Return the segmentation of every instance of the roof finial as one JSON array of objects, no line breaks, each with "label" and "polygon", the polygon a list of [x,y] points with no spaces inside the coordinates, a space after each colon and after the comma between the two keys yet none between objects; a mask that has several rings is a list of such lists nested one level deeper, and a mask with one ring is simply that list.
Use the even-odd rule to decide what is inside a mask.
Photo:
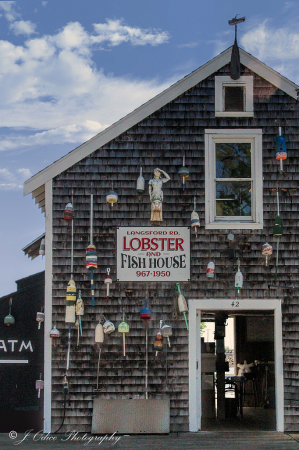
[{"label": "roof finial", "polygon": [[237,42],[237,24],[238,24],[245,21],[245,17],[240,18],[238,19],[237,17],[238,13],[233,19],[228,21],[229,25],[235,25],[235,39],[234,44],[232,50],[231,58],[230,69],[231,74],[230,75],[232,79],[237,80],[240,78],[241,71],[239,50]]}]

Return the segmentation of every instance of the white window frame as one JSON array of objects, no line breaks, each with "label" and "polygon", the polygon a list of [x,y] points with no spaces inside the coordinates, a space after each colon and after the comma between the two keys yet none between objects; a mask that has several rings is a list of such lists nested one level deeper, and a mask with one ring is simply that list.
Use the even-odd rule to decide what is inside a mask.
[{"label": "white window frame", "polygon": [[[215,76],[215,117],[254,117],[253,104],[253,76],[241,76],[238,80],[234,80],[229,76]],[[240,87],[244,87],[245,93],[245,106],[244,111],[224,111],[225,104],[224,97],[224,86]]]},{"label": "white window frame", "polygon": [[[263,229],[263,182],[262,159],[262,129],[209,129],[205,131],[205,213],[206,229]],[[215,144],[221,142],[234,143],[251,142],[251,161],[252,201],[251,208],[252,216],[247,218],[246,216],[216,217],[216,159]],[[241,179],[235,178],[234,181],[241,181]]]}]

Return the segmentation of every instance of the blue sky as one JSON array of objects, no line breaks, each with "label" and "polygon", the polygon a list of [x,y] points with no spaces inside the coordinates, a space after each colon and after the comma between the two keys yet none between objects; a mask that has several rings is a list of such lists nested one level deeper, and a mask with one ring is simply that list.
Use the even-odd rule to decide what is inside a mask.
[{"label": "blue sky", "polygon": [[214,0],[210,2],[201,0],[112,0],[71,0],[29,1],[31,2],[0,2],[0,200],[2,207],[0,223],[1,276],[0,296],[15,290],[15,280],[45,269],[41,256],[32,261],[25,257],[21,249],[45,231],[45,219],[30,196],[23,197],[23,185],[24,181],[148,100],[234,43],[234,29],[228,25],[228,20],[238,14],[246,16],[246,21],[240,25],[238,33],[240,46],[294,82],[299,83],[299,2],[278,0],[241,2],[237,0]]}]

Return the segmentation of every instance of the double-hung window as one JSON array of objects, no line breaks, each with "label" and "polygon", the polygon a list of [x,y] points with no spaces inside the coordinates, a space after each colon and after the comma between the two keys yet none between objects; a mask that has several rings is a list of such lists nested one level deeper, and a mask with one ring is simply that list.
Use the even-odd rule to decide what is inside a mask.
[{"label": "double-hung window", "polygon": [[258,229],[263,228],[262,169],[262,129],[257,129],[217,129],[205,131],[205,201],[206,229]]}]

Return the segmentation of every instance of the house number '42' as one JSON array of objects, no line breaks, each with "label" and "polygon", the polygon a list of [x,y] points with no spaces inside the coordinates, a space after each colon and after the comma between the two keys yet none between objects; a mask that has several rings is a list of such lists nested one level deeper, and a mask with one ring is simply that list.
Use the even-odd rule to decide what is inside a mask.
[{"label": "house number '42'", "polygon": [[234,302],[234,300],[231,304],[232,307],[239,307],[239,301]]}]

